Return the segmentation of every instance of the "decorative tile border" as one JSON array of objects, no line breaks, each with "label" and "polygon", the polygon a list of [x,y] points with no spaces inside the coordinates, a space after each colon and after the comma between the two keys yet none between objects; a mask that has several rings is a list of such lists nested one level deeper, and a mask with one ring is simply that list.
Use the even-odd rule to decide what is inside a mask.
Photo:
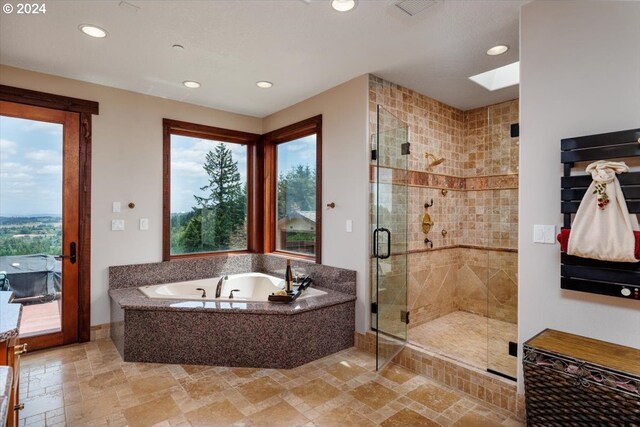
[{"label": "decorative tile border", "polygon": [[380,175],[380,183],[407,184],[410,186],[443,189],[458,191],[472,190],[477,191],[505,189],[517,189],[519,176],[517,174],[465,177],[451,176],[412,170],[405,171],[405,170],[388,167],[379,167],[374,165],[370,165],[369,178],[371,183],[376,182],[376,168],[387,172]]},{"label": "decorative tile border", "polygon": [[[415,249],[407,251],[407,254],[424,253],[437,251],[444,250],[448,250],[460,248],[467,249],[483,250],[497,252],[513,253],[517,253],[519,249],[509,248],[492,247],[486,246],[464,245],[449,245],[451,246],[446,246],[431,248]],[[370,258],[373,259],[373,257]],[[402,253],[397,253],[398,254]]]},{"label": "decorative tile border", "polygon": [[[391,361],[419,374],[435,380],[460,391],[472,397],[501,409],[520,420],[524,420],[524,395],[517,394],[516,384],[485,372],[462,365],[445,357],[408,345]],[[375,335],[371,331],[365,334],[355,333],[355,346],[361,350],[375,354]]]}]

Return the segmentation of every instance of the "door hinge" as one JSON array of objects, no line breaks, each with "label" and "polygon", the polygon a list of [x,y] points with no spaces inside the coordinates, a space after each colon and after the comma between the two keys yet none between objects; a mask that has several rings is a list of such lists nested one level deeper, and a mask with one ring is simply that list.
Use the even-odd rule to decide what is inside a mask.
[{"label": "door hinge", "polygon": [[373,161],[377,160],[377,149],[372,149],[371,152],[371,160]]},{"label": "door hinge", "polygon": [[371,303],[371,313],[373,314],[377,314],[378,310],[378,306],[376,302],[372,302],[374,303]]},{"label": "door hinge", "polygon": [[410,320],[410,312],[408,311],[401,311],[401,321],[406,324],[409,324]]}]

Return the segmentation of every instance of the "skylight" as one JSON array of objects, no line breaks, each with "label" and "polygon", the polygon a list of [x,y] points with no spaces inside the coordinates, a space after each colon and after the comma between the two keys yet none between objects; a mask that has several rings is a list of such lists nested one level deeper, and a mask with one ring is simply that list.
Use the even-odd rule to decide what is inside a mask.
[{"label": "skylight", "polygon": [[519,61],[492,70],[469,77],[469,79],[491,91],[493,91],[515,85],[519,84]]}]

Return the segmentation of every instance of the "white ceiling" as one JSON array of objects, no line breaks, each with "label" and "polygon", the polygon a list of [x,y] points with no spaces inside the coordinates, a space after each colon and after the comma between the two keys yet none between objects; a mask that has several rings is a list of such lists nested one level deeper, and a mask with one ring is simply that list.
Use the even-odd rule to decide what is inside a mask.
[{"label": "white ceiling", "polygon": [[[513,0],[481,1],[441,1],[412,18],[386,0],[360,0],[356,9],[347,13],[333,12],[327,0],[146,1],[130,0],[139,10],[119,6],[120,1],[56,1],[46,1],[46,14],[29,16],[0,13],[0,63],[8,65],[259,117],[268,115],[365,73],[372,73],[464,110],[516,98],[518,86],[490,92],[468,80],[469,76],[518,60],[518,27],[519,7],[526,2]],[[77,27],[85,22],[106,28],[110,35],[104,39],[93,39],[82,34]],[[484,52],[495,44],[508,44],[511,48],[505,55],[490,57]],[[203,84],[200,89],[191,90],[181,86],[183,80],[196,80]],[[257,80],[271,80],[275,86],[268,90],[256,88]],[[180,52],[172,48],[172,44],[182,44],[186,49]]]}]

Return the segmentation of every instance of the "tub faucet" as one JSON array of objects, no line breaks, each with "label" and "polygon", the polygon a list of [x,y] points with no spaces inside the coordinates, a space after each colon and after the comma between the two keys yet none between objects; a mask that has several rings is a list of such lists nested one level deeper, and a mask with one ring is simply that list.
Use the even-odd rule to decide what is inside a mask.
[{"label": "tub faucet", "polygon": [[228,280],[228,276],[225,275],[220,278],[217,284],[215,297],[218,298],[221,296],[221,292],[223,284],[225,280]]}]

